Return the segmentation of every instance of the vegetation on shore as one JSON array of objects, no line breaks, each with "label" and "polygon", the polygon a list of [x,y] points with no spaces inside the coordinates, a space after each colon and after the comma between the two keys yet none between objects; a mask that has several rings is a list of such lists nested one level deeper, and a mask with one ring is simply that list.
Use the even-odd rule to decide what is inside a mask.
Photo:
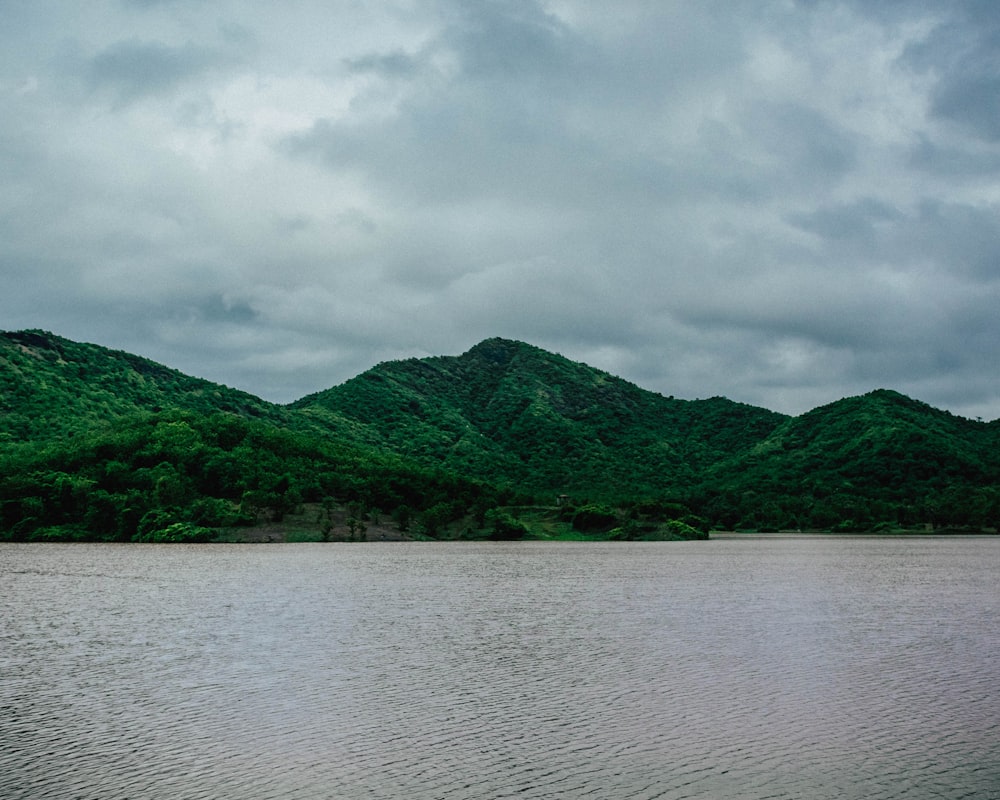
[{"label": "vegetation on shore", "polygon": [[874,531],[907,528],[995,530],[1000,518],[1000,423],[965,420],[888,390],[841,400],[795,418],[720,398],[686,401],[651,393],[614,376],[519,342],[489,339],[460,356],[388,362],[342,384],[283,407],[176,371],[137,356],[68,340],[43,331],[0,333],[0,539],[151,541],[377,540],[390,538],[595,539],[651,540],[705,537],[709,529]]}]

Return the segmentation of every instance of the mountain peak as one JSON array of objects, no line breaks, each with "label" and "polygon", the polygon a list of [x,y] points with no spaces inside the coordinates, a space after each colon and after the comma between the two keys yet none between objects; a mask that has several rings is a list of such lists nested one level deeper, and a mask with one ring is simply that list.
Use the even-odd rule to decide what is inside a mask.
[{"label": "mountain peak", "polygon": [[484,340],[472,347],[463,356],[468,357],[474,357],[479,358],[489,363],[499,365],[506,365],[520,353],[529,352],[543,352],[536,348],[523,342],[499,337],[493,337]]}]

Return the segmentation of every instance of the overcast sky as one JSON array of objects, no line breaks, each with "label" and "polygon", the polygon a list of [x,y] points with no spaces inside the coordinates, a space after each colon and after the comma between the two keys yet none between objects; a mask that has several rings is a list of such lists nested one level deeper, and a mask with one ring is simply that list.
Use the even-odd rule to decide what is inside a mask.
[{"label": "overcast sky", "polygon": [[461,353],[488,336],[519,339],[607,370],[660,393],[689,399],[718,395],[792,414],[883,386],[968,417],[1000,418],[1000,4],[992,0],[366,0],[0,0],[0,329],[35,328],[147,356],[178,369],[283,403],[341,382],[384,360]]}]

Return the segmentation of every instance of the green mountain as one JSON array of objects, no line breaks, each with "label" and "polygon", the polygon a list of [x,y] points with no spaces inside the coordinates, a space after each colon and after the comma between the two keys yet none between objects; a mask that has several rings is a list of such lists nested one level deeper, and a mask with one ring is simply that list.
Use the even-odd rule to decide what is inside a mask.
[{"label": "green mountain", "polygon": [[714,528],[860,530],[932,527],[973,530],[995,528],[1000,518],[1000,423],[972,422],[887,390],[838,401],[794,418],[720,398],[689,401],[660,396],[609,374],[520,342],[490,338],[461,355],[383,363],[342,384],[284,406],[184,374],[143,358],[39,331],[0,333],[0,539],[93,538],[148,541],[213,539],[244,526],[287,525],[292,518],[312,537],[357,538],[368,528],[391,526],[412,536],[614,536],[626,538],[675,538]]},{"label": "green mountain", "polygon": [[287,416],[283,409],[246,393],[188,376],[150,360],[127,353],[75,342],[43,331],[0,332],[0,443],[59,441],[83,432],[106,427],[114,420],[140,411],[157,412],[167,409],[182,409],[198,413],[228,412],[247,417],[283,422]]},{"label": "green mountain", "polygon": [[187,376],[145,359],[95,345],[75,343],[40,330],[0,334],[0,539],[100,539],[150,541],[196,541],[217,538],[221,529],[279,523],[308,505],[313,518],[306,527],[327,536],[337,524],[355,536],[377,512],[395,516],[398,525],[432,533],[473,510],[480,516],[499,502],[492,489],[364,445],[366,432],[330,413],[317,429],[309,418],[246,393]]},{"label": "green mountain", "polygon": [[663,397],[601,371],[519,342],[490,338],[458,357],[441,357],[384,363],[341,385],[299,400],[291,408],[318,421],[331,414],[356,421],[375,433],[380,446],[429,464],[544,497],[567,494],[608,502],[684,494],[697,484],[704,471],[729,455],[750,450],[786,420],[785,416],[720,398],[690,401]]},{"label": "green mountain", "polygon": [[890,390],[877,390],[862,396],[843,399],[785,421],[748,452],[739,453],[710,467],[702,484],[711,500],[702,497],[701,507],[724,527],[766,527],[866,530],[879,525],[996,526],[1000,519],[1000,422],[985,423],[961,418]]},{"label": "green mountain", "polygon": [[177,409],[199,415],[222,413],[259,421],[286,429],[326,436],[331,434],[346,442],[370,443],[378,437],[344,416],[333,413],[324,415],[319,430],[313,430],[310,419],[248,393],[185,374],[140,356],[91,344],[76,342],[39,329],[15,332],[0,332],[0,446],[36,448],[44,442],[63,442],[80,433],[107,430],[115,421],[143,412],[158,413]]}]

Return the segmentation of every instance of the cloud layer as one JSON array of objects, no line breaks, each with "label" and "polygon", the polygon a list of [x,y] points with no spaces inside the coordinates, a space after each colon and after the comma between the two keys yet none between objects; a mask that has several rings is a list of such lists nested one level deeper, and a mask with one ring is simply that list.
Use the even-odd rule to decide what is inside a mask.
[{"label": "cloud layer", "polygon": [[488,335],[521,339],[609,370],[653,390],[682,397],[723,396],[791,413],[885,385],[965,416],[1000,417],[1000,27],[1000,6],[981,1],[877,3],[825,0],[622,2],[611,5],[562,0],[421,0],[255,3],[238,0],[42,0],[3,3],[0,61],[0,249],[0,328],[35,327],[140,353],[187,371],[282,402],[337,383],[384,359],[461,352]]}]

